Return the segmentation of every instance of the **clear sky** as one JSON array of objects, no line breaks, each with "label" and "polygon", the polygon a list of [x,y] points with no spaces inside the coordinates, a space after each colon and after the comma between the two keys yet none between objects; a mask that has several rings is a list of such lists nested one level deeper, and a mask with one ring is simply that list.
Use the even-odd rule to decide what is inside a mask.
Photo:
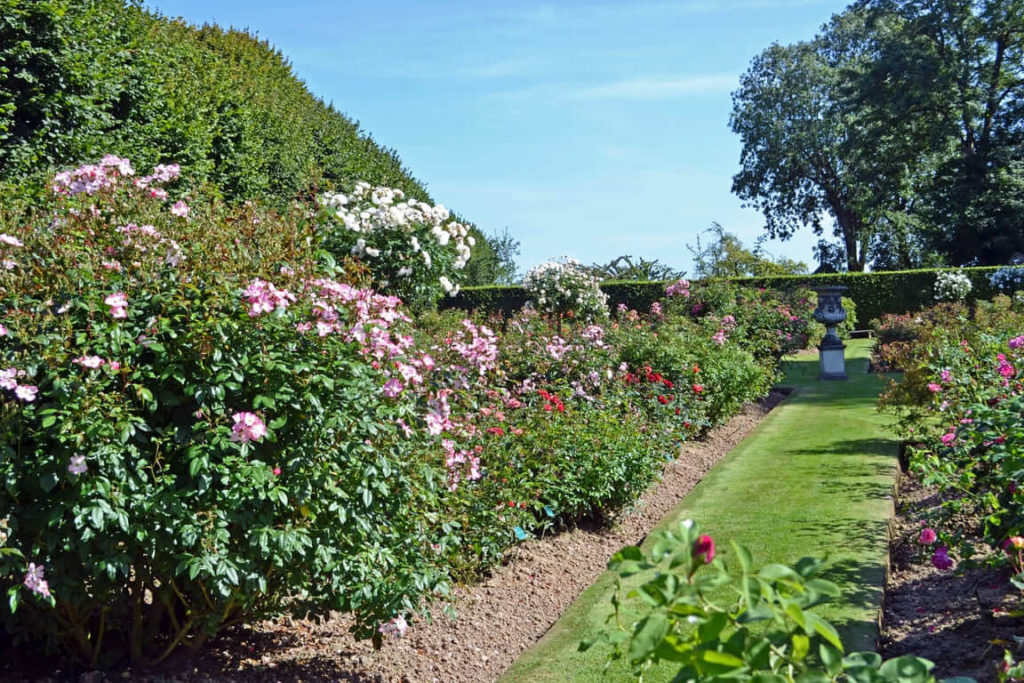
[{"label": "clear sky", "polygon": [[[435,199],[492,233],[507,228],[521,243],[520,267],[524,269],[566,254],[586,263],[605,263],[625,253],[693,271],[688,245],[715,220],[750,247],[763,232],[763,218],[731,194],[731,179],[739,167],[739,138],[728,129],[732,93],[753,57],[773,42],[789,43],[812,38],[822,24],[848,4],[846,0],[527,1],[298,0],[265,2],[249,0],[146,0],[147,6],[169,16],[248,29],[283,51],[312,92],[356,120],[380,143],[393,148]],[[807,228],[788,242],[767,242],[768,253],[804,260],[813,268],[811,248],[817,240]]]}]

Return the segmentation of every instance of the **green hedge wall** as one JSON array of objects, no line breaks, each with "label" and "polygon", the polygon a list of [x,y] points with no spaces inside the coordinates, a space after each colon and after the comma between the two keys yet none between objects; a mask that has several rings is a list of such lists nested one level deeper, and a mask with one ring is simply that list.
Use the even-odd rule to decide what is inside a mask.
[{"label": "green hedge wall", "polygon": [[[811,286],[820,285],[843,285],[849,288],[846,295],[856,303],[856,329],[866,329],[870,320],[886,313],[901,313],[917,310],[934,303],[934,285],[937,273],[947,269],[922,269],[918,270],[739,278],[729,279],[735,284],[748,286],[773,288],[804,284]],[[466,287],[456,297],[443,301],[440,307],[512,314],[525,304],[527,297],[520,286]],[[638,310],[647,310],[652,302],[663,298],[666,282],[610,282],[601,284],[602,288],[609,296],[609,305],[613,308],[620,302]],[[987,299],[997,293],[989,283],[989,275],[1000,267],[978,267],[964,269],[973,282],[973,288],[968,300]]]}]

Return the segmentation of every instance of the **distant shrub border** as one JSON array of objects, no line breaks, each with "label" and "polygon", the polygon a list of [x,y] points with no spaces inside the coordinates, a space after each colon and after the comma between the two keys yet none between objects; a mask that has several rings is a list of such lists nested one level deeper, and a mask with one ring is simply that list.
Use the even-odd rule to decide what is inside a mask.
[{"label": "distant shrub border", "polygon": [[[849,288],[846,295],[857,304],[856,328],[866,328],[870,320],[886,313],[902,313],[921,309],[934,304],[934,288],[938,274],[951,268],[917,270],[737,278],[729,279],[733,284],[757,287],[780,288],[790,285],[843,285]],[[509,315],[523,306],[527,298],[522,287],[516,286],[465,287],[456,297],[440,302],[440,307],[484,311]],[[608,296],[608,304],[613,309],[620,303],[637,310],[648,310],[653,302],[663,298],[666,282],[603,282],[601,288]],[[998,292],[989,280],[992,274],[1007,267],[978,267],[961,269],[971,279],[972,289],[966,299],[967,303],[990,298]]]}]

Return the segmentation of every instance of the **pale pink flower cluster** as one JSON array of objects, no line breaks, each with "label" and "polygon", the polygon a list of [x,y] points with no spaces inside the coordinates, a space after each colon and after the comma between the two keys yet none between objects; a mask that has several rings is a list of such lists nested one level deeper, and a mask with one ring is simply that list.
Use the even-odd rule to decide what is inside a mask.
[{"label": "pale pink flower cluster", "polygon": [[450,345],[461,357],[478,370],[479,375],[484,375],[487,371],[495,368],[497,363],[498,348],[495,334],[487,327],[482,325],[478,327],[470,320],[464,319],[461,323],[471,338],[467,341],[453,339]]},{"label": "pale pink flower cluster", "polygon": [[292,303],[296,301],[295,295],[284,289],[278,289],[272,284],[258,278],[254,278],[242,294],[250,305],[248,313],[250,317],[257,317],[265,313],[270,313],[276,310],[284,310]]},{"label": "pale pink flower cluster", "polygon": [[44,578],[44,566],[30,563],[24,578],[23,585],[31,591],[46,598],[50,597],[50,590],[47,582]]},{"label": "pale pink flower cluster", "polygon": [[710,338],[714,343],[720,346],[724,345],[727,338],[725,329],[721,328]]},{"label": "pale pink flower cluster", "polygon": [[16,247],[20,247],[24,246],[22,242],[18,239],[12,236],[5,233],[0,233],[0,243],[10,246]]},{"label": "pale pink flower cluster", "polygon": [[605,348],[604,337],[605,331],[600,325],[588,325],[582,332],[580,337],[590,342],[593,347],[598,348]]},{"label": "pale pink flower cluster", "polygon": [[548,354],[552,358],[557,361],[562,359],[566,352],[567,352],[573,348],[572,346],[567,344],[562,338],[556,335],[550,341],[545,347]]},{"label": "pale pink flower cluster", "polygon": [[232,416],[233,422],[231,440],[242,443],[247,443],[251,441],[259,441],[266,435],[267,431],[266,427],[262,420],[255,414],[251,412],[237,412]]},{"label": "pale pink flower cluster", "polygon": [[114,187],[117,183],[119,178],[134,175],[134,170],[128,160],[112,155],[107,155],[97,164],[84,165],[72,171],[65,171],[56,174],[51,188],[56,194],[69,195],[85,194],[92,195],[104,189]]},{"label": "pale pink flower cluster", "polygon": [[88,469],[87,465],[85,461],[85,456],[81,455],[76,455],[71,458],[67,469],[72,474],[78,476],[86,472]]},{"label": "pale pink flower cluster", "polygon": [[666,295],[669,297],[681,296],[684,298],[690,298],[690,282],[685,279],[680,279],[666,287]]},{"label": "pale pink flower cluster", "polygon": [[662,308],[661,303],[656,301],[651,304],[650,309],[650,315],[652,318],[660,320],[660,319],[664,318],[664,313]]},{"label": "pale pink flower cluster", "polygon": [[[143,253],[149,251],[150,246],[147,242],[155,242],[157,246],[166,246],[167,250],[164,262],[174,267],[178,266],[184,258],[181,247],[175,240],[165,237],[152,225],[138,225],[131,223],[124,226],[117,227],[117,231],[124,235],[124,244],[137,249]],[[112,269],[120,271],[120,264],[115,264]],[[103,262],[104,267],[107,267],[107,262]]]},{"label": "pale pink flower cluster", "polygon": [[182,218],[187,218],[190,212],[190,208],[183,200],[179,200],[171,206],[170,211],[174,216]]},{"label": "pale pink flower cluster", "polygon": [[479,446],[472,450],[457,449],[454,442],[448,439],[442,439],[442,446],[446,454],[446,465],[449,471],[449,491],[456,491],[462,479],[462,469],[464,465],[469,464],[469,471],[466,477],[469,481],[476,481],[482,478],[478,453],[483,449]]},{"label": "pale pink flower cluster", "polygon": [[1009,340],[1008,345],[1011,350],[1015,350],[1024,346],[1024,335],[1015,337]]},{"label": "pale pink flower cluster", "polygon": [[1001,376],[1007,379],[1012,378],[1016,373],[1014,366],[1009,363],[1005,355],[1001,353],[996,356],[999,363],[998,370]]},{"label": "pale pink flower cluster", "polygon": [[104,359],[98,356],[82,356],[72,360],[72,362],[88,369],[97,369],[103,366],[106,362]]},{"label": "pale pink flower cluster", "polygon": [[38,388],[33,385],[27,385],[19,383],[16,379],[27,376],[25,372],[12,367],[4,370],[0,370],[0,388],[12,391],[18,399],[24,402],[32,402],[36,399],[38,392]]},{"label": "pale pink flower cluster", "polygon": [[384,637],[397,638],[404,636],[409,626],[404,617],[400,615],[379,626],[378,630]]},{"label": "pale pink flower cluster", "polygon": [[399,380],[395,378],[391,378],[385,382],[382,388],[382,391],[385,396],[389,398],[395,398],[399,396],[405,388],[403,383]]},{"label": "pale pink flower cluster", "polygon": [[161,188],[156,186],[175,180],[180,176],[180,166],[176,164],[161,165],[154,166],[153,173],[138,179],[134,182],[135,186],[141,189],[147,190],[152,197],[162,200],[167,198],[167,192]]},{"label": "pale pink flower cluster", "polygon": [[110,307],[109,313],[113,319],[123,319],[127,318],[127,298],[123,292],[118,292],[109,295],[104,299],[104,303]]},{"label": "pale pink flower cluster", "polygon": [[445,431],[451,431],[455,426],[450,419],[451,411],[447,396],[452,393],[452,389],[442,389],[437,392],[435,396],[428,401],[429,412],[425,416],[425,420],[429,434],[434,436],[439,435]]},{"label": "pale pink flower cluster", "polygon": [[[725,330],[730,331],[734,330],[736,326],[737,322],[734,316],[730,315],[726,315],[722,317],[721,322],[722,325]],[[800,319],[796,316],[791,316],[791,321]]]},{"label": "pale pink flower cluster", "polygon": [[0,324],[0,337],[8,336],[9,332],[7,328],[2,324]]},{"label": "pale pink flower cluster", "polygon": [[948,369],[943,369],[940,373],[940,381],[944,383],[950,383],[953,378],[952,372]]}]

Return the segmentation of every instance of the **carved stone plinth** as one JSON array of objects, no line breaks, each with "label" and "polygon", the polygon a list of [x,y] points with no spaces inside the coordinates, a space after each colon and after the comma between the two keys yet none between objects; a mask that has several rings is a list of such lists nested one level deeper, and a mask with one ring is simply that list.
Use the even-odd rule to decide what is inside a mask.
[{"label": "carved stone plinth", "polygon": [[843,286],[821,286],[814,288],[818,295],[818,305],[813,315],[814,319],[826,326],[826,333],[819,346],[820,364],[820,380],[847,380],[845,369],[845,346],[836,332],[837,326],[845,320],[847,315],[841,301],[842,294],[847,288]]}]

